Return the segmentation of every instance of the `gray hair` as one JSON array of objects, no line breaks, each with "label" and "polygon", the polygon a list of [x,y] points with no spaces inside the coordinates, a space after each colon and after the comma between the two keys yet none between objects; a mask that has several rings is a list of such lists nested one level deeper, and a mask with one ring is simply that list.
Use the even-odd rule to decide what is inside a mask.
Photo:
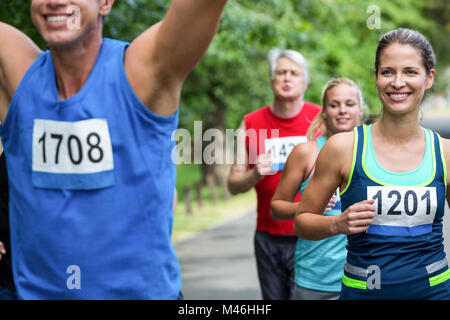
[{"label": "gray hair", "polygon": [[270,71],[270,77],[272,81],[275,75],[275,71],[278,63],[278,60],[283,57],[287,57],[301,67],[303,71],[305,80],[309,84],[309,76],[307,63],[303,55],[298,52],[294,50],[282,49],[277,48],[273,48],[268,54],[268,58]]}]

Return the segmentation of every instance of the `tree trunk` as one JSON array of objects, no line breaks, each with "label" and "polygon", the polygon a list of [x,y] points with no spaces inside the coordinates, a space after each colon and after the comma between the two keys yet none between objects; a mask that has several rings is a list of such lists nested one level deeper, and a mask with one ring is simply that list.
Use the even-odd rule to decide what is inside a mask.
[{"label": "tree trunk", "polygon": [[220,136],[214,136],[213,140],[209,141],[202,141],[202,154],[207,146],[213,143],[221,146],[220,148],[214,149],[214,156],[218,159],[220,159],[219,163],[215,163],[209,164],[205,163],[205,158],[202,162],[202,170],[203,180],[206,185],[208,176],[214,176],[217,185],[222,186],[226,185],[226,181],[228,173],[228,167],[231,165],[225,163],[226,157],[225,159],[226,151],[225,130],[226,126],[225,121],[226,108],[220,99],[219,100],[211,88],[208,93],[211,104],[213,107],[212,116],[208,117],[203,124],[203,133],[209,129],[216,129],[221,132]]}]

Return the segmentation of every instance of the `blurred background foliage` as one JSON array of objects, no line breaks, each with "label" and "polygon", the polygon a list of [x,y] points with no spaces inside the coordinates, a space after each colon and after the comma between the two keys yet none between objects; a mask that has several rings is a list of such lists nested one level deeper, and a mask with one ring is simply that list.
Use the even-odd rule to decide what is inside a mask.
[{"label": "blurred background foliage", "polygon": [[[249,112],[272,102],[272,94],[269,84],[267,53],[273,47],[288,48],[300,51],[308,61],[311,81],[304,100],[319,104],[322,87],[329,78],[335,76],[349,77],[361,85],[369,112],[376,115],[381,108],[375,88],[373,69],[375,50],[378,40],[385,32],[400,27],[406,27],[418,30],[428,38],[434,47],[438,62],[437,77],[433,92],[447,91],[449,86],[443,75],[450,64],[450,1],[446,0],[237,0],[229,0],[217,34],[204,57],[187,79],[182,91],[180,126],[192,131],[194,120],[203,120],[203,130],[210,128],[237,128],[244,115]],[[116,0],[113,10],[106,19],[104,36],[130,41],[151,25],[162,19],[170,4],[170,0]],[[44,49],[45,44],[33,26],[29,14],[30,0],[0,0],[0,20],[20,28]],[[378,28],[368,28],[375,16],[374,6],[379,9],[380,19]]]},{"label": "blurred background foliage", "polygon": [[[342,76],[351,78],[361,85],[367,105],[371,113],[378,113],[380,107],[374,84],[373,67],[375,48],[378,40],[385,32],[398,27],[406,27],[418,30],[428,37],[435,50],[439,64],[435,91],[446,90],[448,84],[439,77],[450,63],[450,1],[443,0],[259,0],[229,0],[217,34],[205,56],[188,78],[185,84],[180,105],[183,113],[179,123],[182,128],[193,129],[193,120],[203,120],[205,130],[209,127],[224,128],[237,128],[244,114],[272,102],[272,96],[268,80],[267,52],[273,47],[288,48],[300,51],[309,63],[311,82],[304,99],[319,104],[322,85],[332,76]],[[106,21],[104,36],[130,41],[151,25],[162,19],[170,4],[170,0],[117,0]],[[45,44],[33,26],[29,14],[30,0],[0,0],[0,19],[21,29],[43,48]],[[375,13],[369,10],[373,6],[378,6],[380,14],[380,28],[369,29],[368,22]]]}]

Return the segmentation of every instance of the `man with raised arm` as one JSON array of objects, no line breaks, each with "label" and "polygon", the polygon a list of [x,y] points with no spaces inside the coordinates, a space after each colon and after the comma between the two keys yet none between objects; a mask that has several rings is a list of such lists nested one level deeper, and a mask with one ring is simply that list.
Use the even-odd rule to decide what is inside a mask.
[{"label": "man with raised arm", "polygon": [[216,31],[226,0],[173,0],[164,19],[147,30],[130,43],[102,38],[103,19],[110,11],[115,0],[31,0],[31,18],[48,45],[48,50],[42,51],[20,31],[0,21],[0,132],[7,160],[10,188],[11,244],[14,279],[19,299],[178,299],[181,288],[180,269],[171,241],[173,195],[175,183],[175,164],[170,160],[174,143],[170,138],[178,123],[178,107],[182,83],[207,49]]}]

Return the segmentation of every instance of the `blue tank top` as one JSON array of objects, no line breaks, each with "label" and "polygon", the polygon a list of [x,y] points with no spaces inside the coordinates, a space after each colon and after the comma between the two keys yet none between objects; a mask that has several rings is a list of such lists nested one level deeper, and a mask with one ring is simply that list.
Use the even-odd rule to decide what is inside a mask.
[{"label": "blue tank top", "polygon": [[6,154],[10,188],[10,218],[14,279],[19,297],[23,299],[177,299],[181,286],[180,269],[171,241],[173,198],[176,175],[175,165],[170,156],[175,143],[170,137],[178,124],[178,114],[166,117],[152,113],[136,97],[126,77],[123,61],[127,43],[109,39],[104,39],[97,61],[86,83],[78,93],[66,100],[60,100],[56,85],[52,54],[48,51],[43,51],[26,73],[11,102],[7,116],[0,132]]},{"label": "blue tank top", "polygon": [[[295,256],[295,283],[299,286],[310,289],[331,292],[337,292],[341,291],[341,281],[343,274],[343,268],[347,253],[346,249],[347,239],[345,235],[338,235],[318,241],[312,241],[299,238],[296,245]],[[339,194],[336,194],[337,200],[333,209],[322,214],[326,216],[332,216],[341,214],[341,203],[339,198]],[[326,141],[326,137],[320,137],[316,139],[319,151],[320,151]],[[303,193],[312,175],[301,185],[300,192]]]},{"label": "blue tank top", "polygon": [[371,126],[364,125],[355,128],[355,138],[352,168],[347,187],[341,193],[342,211],[357,202],[367,199],[375,199],[376,216],[366,232],[348,236],[348,255],[344,270],[341,299],[450,299],[449,272],[443,246],[442,223],[444,212],[446,189],[446,168],[442,156],[442,148],[439,135],[425,128],[426,150],[421,165],[413,171],[401,173],[390,172],[384,169],[376,160],[371,137]]}]

